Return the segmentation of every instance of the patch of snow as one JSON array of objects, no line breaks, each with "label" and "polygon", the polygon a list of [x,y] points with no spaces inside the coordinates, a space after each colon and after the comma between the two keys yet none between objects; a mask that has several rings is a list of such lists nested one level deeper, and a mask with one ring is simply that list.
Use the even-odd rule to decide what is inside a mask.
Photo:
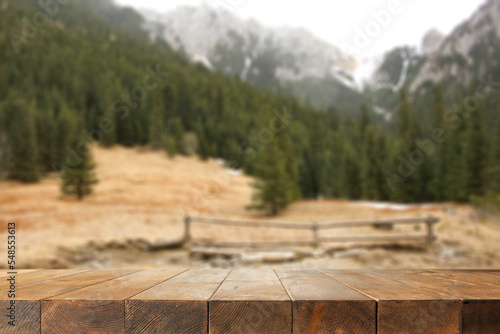
[{"label": "patch of snow", "polygon": [[396,203],[382,202],[364,201],[360,201],[355,203],[367,207],[378,209],[380,210],[384,209],[388,209],[397,211],[401,211],[410,209],[415,208],[419,208],[426,209],[431,207],[435,204],[406,204]]},{"label": "patch of snow", "polygon": [[243,69],[240,75],[240,77],[242,80],[246,80],[246,78],[251,67],[252,63],[252,58],[248,57],[245,57],[245,64]]},{"label": "patch of snow", "polygon": [[242,173],[243,173],[241,169],[228,169],[227,172],[232,175],[242,175]]},{"label": "patch of snow", "polygon": [[[243,171],[241,169],[227,168],[226,167],[226,172],[227,170],[228,174],[235,175],[242,175],[243,173]],[[227,160],[221,158],[217,158],[216,160],[220,165],[227,166]]]},{"label": "patch of snow", "polygon": [[210,61],[205,57],[200,55],[195,55],[192,57],[192,61],[195,62],[203,64],[205,67],[211,70],[215,69],[214,68]]},{"label": "patch of snow", "polygon": [[384,117],[384,120],[388,122],[389,121],[392,119],[392,113],[383,108],[379,106],[374,106],[374,108],[373,108],[375,112],[376,113]]}]

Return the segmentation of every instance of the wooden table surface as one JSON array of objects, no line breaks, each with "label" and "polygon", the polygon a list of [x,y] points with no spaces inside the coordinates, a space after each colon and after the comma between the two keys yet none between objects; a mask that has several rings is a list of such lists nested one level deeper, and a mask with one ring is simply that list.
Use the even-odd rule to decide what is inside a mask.
[{"label": "wooden table surface", "polygon": [[15,326],[9,325],[8,309],[11,305],[9,275],[6,271],[1,272],[0,301],[1,310],[0,333],[252,333],[457,333],[500,334],[500,270],[341,270],[165,269],[161,270],[19,270],[15,276]]}]

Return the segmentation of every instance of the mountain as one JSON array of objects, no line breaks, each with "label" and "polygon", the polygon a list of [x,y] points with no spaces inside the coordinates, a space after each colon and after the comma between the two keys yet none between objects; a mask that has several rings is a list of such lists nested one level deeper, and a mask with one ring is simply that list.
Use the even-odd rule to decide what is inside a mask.
[{"label": "mountain", "polygon": [[416,92],[427,83],[436,83],[445,84],[459,91],[465,88],[482,78],[491,75],[500,74],[500,0],[489,0],[482,6],[467,20],[461,24],[432,51],[428,54],[428,58],[416,75],[410,86],[411,92]]},{"label": "mountain", "polygon": [[374,110],[385,117],[387,121],[391,116],[392,112],[396,109],[399,103],[399,92],[403,89],[407,90],[425,62],[427,58],[425,54],[419,53],[415,47],[404,46],[406,47],[398,47],[386,53],[378,62],[375,67],[376,69],[365,85],[364,90],[364,94],[374,106]]},{"label": "mountain", "polygon": [[[388,119],[399,103],[399,90],[404,89],[410,92],[415,101],[431,101],[434,85],[439,85],[443,87],[443,97],[447,103],[452,103],[469,94],[471,86],[476,87],[482,81],[490,81],[490,76],[496,82],[500,76],[500,0],[489,0],[482,6],[468,19],[455,28],[449,35],[445,36],[435,29],[431,29],[423,38],[419,49],[412,47],[398,47],[386,53],[376,65],[376,69],[364,88],[364,93],[376,110]],[[427,102],[427,106],[418,116],[423,120],[431,116]]]},{"label": "mountain", "polygon": [[421,46],[421,50],[423,54],[427,55],[437,51],[444,40],[446,36],[436,29],[430,29],[425,35],[422,40]]},{"label": "mountain", "polygon": [[[358,112],[360,97],[353,75],[356,64],[355,60],[340,49],[317,38],[305,29],[288,27],[270,28],[264,26],[252,19],[246,20],[241,19],[229,12],[204,4],[197,7],[184,6],[163,14],[147,10],[141,11],[147,21],[146,26],[153,38],[161,37],[176,49],[182,51],[192,60],[200,62],[209,68],[214,68],[228,75],[236,76],[258,87],[271,89],[297,96],[303,100],[308,100],[317,106],[341,105],[349,109],[351,105],[358,105],[352,110],[342,110],[346,112]],[[359,103],[349,103],[355,100]]]}]

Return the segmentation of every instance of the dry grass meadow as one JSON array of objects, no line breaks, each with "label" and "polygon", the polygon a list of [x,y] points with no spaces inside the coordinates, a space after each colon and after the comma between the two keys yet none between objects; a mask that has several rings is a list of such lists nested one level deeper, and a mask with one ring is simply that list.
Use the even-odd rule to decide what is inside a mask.
[{"label": "dry grass meadow", "polygon": [[[53,176],[33,185],[5,182],[0,183],[0,220],[3,226],[1,232],[2,245],[6,245],[7,236],[6,232],[7,222],[15,220],[17,227],[17,268],[142,268],[175,267],[267,266],[291,268],[500,268],[500,221],[480,220],[469,206],[448,204],[398,207],[334,200],[301,201],[293,204],[276,221],[317,222],[420,217],[434,215],[442,218],[435,228],[439,239],[434,245],[399,243],[395,245],[327,245],[334,249],[326,253],[310,250],[302,259],[279,263],[241,262],[220,258],[203,259],[191,256],[188,249],[179,249],[150,252],[137,247],[138,240],[151,242],[181,238],[183,230],[183,217],[186,213],[201,216],[257,220],[262,218],[255,213],[246,211],[245,206],[250,203],[252,193],[251,178],[237,173],[230,173],[216,160],[202,161],[195,157],[177,157],[171,160],[162,153],[137,148],[133,149],[120,148],[106,149],[94,147],[94,158],[98,166],[96,170],[100,182],[96,185],[94,194],[81,202],[70,198],[61,198],[59,190],[60,180]],[[211,227],[195,225],[192,232],[195,239],[226,241],[279,240],[299,240],[310,237],[307,231],[232,227]],[[376,234],[381,232],[372,228],[329,231],[324,234]],[[397,227],[392,233],[408,232],[424,233],[424,227],[415,226]]]}]

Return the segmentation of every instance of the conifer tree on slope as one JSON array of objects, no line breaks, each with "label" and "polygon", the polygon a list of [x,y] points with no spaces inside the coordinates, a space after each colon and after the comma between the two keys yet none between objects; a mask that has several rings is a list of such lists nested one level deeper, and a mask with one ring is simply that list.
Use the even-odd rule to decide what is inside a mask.
[{"label": "conifer tree on slope", "polygon": [[416,145],[416,141],[419,136],[419,127],[417,121],[414,116],[413,112],[407,93],[403,90],[400,94],[400,103],[396,112],[397,136],[400,142],[399,149],[399,154],[398,158],[400,163],[406,159],[406,164],[407,174],[404,181],[398,185],[396,196],[397,200],[408,202],[419,200],[419,195],[421,192],[422,185],[419,179],[419,170],[416,169],[422,167],[420,166],[408,165],[409,156],[413,152],[418,151],[419,148]]},{"label": "conifer tree on slope", "polygon": [[260,152],[258,158],[256,172],[258,179],[254,185],[256,192],[253,198],[253,203],[246,208],[250,209],[262,210],[273,216],[277,215],[291,203],[300,197],[300,193],[298,185],[298,174],[297,165],[292,150],[290,139],[283,134],[277,134],[272,142],[266,145],[264,149]]},{"label": "conifer tree on slope", "polygon": [[36,144],[36,131],[33,116],[35,112],[35,107],[33,102],[29,107],[19,99],[13,98],[6,106],[4,110],[9,120],[8,124],[7,133],[10,161],[10,176],[14,179],[24,182],[37,182],[39,178],[38,153],[38,148]]},{"label": "conifer tree on slope", "polygon": [[164,147],[165,141],[165,128],[164,124],[163,103],[162,99],[161,94],[156,94],[157,101],[151,108],[149,119],[149,145],[154,149],[160,149]]},{"label": "conifer tree on slope", "polygon": [[61,192],[65,195],[74,196],[81,201],[86,196],[90,195],[92,192],[92,186],[98,182],[97,178],[94,171],[95,165],[92,158],[91,149],[88,143],[83,140],[77,141],[79,140],[73,138],[71,148],[78,153],[78,158],[72,166],[66,165],[64,166],[61,172],[62,183],[61,188]]}]

